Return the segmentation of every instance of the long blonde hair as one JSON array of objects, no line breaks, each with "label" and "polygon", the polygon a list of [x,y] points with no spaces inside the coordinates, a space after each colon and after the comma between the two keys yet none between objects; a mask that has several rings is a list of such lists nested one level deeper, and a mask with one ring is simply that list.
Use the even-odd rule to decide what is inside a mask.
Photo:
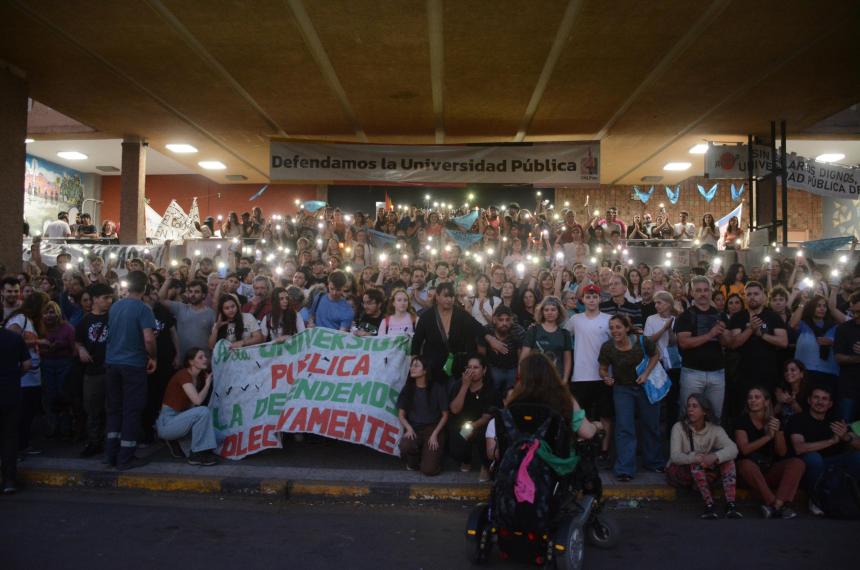
[{"label": "long blonde hair", "polygon": [[395,298],[398,293],[403,293],[407,298],[407,313],[409,313],[414,324],[417,319],[417,315],[409,299],[409,295],[403,287],[394,289],[391,293],[387,307],[385,312],[385,316],[391,316],[396,313],[394,304]]},{"label": "long blonde hair", "polygon": [[[765,400],[764,417],[765,423],[769,422],[774,416],[774,409],[771,395],[768,390],[761,386],[752,386],[747,392],[747,400],[751,392],[755,390],[760,392]],[[749,416],[751,412],[746,402],[744,408],[744,412]]]}]

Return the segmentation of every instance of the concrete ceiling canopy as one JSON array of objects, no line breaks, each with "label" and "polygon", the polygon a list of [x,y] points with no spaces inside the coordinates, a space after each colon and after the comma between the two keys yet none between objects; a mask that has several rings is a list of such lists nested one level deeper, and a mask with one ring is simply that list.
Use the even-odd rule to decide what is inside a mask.
[{"label": "concrete ceiling canopy", "polygon": [[[601,183],[636,184],[645,176],[660,175],[670,184],[701,171],[701,158],[687,151],[705,140],[743,140],[748,132],[768,134],[770,119],[786,119],[791,138],[821,138],[804,132],[860,101],[860,74],[855,39],[860,18],[853,2],[784,0],[690,2],[686,0],[595,2],[580,0],[487,1],[471,0],[332,0],[325,2],[286,0],[186,2],[182,0],[82,3],[51,0],[10,0],[0,4],[0,58],[26,71],[32,98],[96,131],[80,138],[120,138],[127,133],[141,137],[179,167],[223,183],[228,175],[246,177],[248,183],[267,182],[269,138],[285,136],[309,140],[421,143],[497,142],[601,139],[602,145]],[[841,127],[827,130],[829,140],[857,139],[858,129]],[[192,155],[174,154],[164,148],[167,143],[187,143],[199,149]],[[662,166],[669,161],[692,161],[689,172],[663,172]],[[226,171],[202,171],[197,162],[216,159],[227,165]],[[74,135],[53,133],[48,139]]]}]

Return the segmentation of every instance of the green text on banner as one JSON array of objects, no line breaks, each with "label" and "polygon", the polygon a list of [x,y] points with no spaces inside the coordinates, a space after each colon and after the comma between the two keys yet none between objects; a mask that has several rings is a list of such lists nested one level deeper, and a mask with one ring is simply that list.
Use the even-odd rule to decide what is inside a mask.
[{"label": "green text on banner", "polygon": [[381,337],[359,337],[348,333],[322,328],[312,328],[299,333],[284,343],[270,343],[234,350],[223,340],[216,345],[213,355],[214,382],[209,406],[213,417],[220,454],[225,458],[239,459],[267,448],[281,448],[278,432],[311,433],[367,446],[388,454],[399,455],[398,444],[401,430],[397,415],[396,401],[408,373],[411,338],[406,335]]}]

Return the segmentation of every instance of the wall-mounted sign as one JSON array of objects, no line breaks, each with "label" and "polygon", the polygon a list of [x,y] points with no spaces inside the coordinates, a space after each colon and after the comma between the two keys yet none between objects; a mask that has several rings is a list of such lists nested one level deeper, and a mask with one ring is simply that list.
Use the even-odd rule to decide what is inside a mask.
[{"label": "wall-mounted sign", "polygon": [[[789,187],[802,190],[831,198],[856,200],[860,198],[860,169],[822,163],[790,153],[787,157],[787,182]],[[748,145],[710,145],[705,155],[705,176],[714,179],[729,179],[748,178]],[[764,146],[754,145],[753,150],[753,169],[755,176],[761,176],[771,171],[771,148]]]},{"label": "wall-mounted sign", "polygon": [[599,184],[600,142],[596,141],[552,143],[486,145],[435,145],[417,146],[395,145],[302,143],[273,141],[270,146],[270,178],[274,181],[306,181],[311,180],[344,181],[480,183],[506,183],[588,185]]}]

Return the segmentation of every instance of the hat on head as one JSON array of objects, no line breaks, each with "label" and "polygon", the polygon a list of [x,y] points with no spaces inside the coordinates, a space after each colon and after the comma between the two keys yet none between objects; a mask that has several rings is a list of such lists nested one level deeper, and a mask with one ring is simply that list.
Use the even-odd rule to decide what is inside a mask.
[{"label": "hat on head", "polygon": [[594,284],[589,284],[583,288],[583,294],[591,294],[591,293],[600,295],[601,291],[600,287]]}]

